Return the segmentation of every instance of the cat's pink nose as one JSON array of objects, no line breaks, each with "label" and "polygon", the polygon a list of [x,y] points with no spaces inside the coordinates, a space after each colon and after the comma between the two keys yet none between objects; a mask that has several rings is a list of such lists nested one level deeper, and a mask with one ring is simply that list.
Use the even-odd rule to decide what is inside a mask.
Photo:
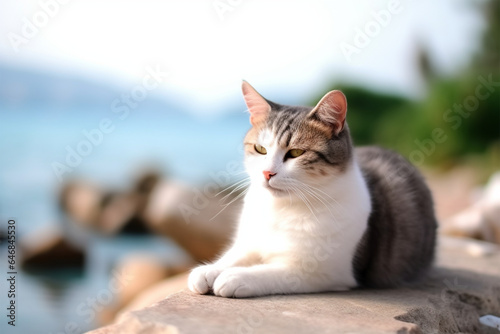
[{"label": "cat's pink nose", "polygon": [[263,171],[263,173],[266,179],[269,180],[270,180],[271,177],[277,174],[275,173],[273,173],[269,171]]}]

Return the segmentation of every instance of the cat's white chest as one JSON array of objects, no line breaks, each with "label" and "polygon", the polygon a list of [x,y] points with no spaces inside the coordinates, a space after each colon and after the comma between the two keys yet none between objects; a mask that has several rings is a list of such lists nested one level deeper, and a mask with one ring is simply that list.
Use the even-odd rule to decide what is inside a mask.
[{"label": "cat's white chest", "polygon": [[246,199],[239,226],[239,230],[235,242],[235,246],[257,255],[262,263],[275,263],[285,265],[296,270],[307,277],[308,284],[323,289],[343,289],[357,285],[353,276],[352,262],[356,248],[366,228],[370,207],[370,200],[365,184],[360,179],[356,169],[353,169],[348,182],[349,187],[342,186],[342,196],[332,193],[323,195],[332,198],[333,202],[328,205],[320,202],[307,204],[282,201],[278,203],[263,189],[256,188],[250,189]]},{"label": "cat's white chest", "polygon": [[341,229],[338,229],[340,217],[333,214],[334,208],[315,208],[314,212],[304,205],[291,204],[278,208],[262,194],[257,191],[250,194],[243,211],[237,240],[241,243],[249,243],[249,247],[266,259],[282,258],[286,256],[291,257],[307,257],[310,250],[310,245],[332,243],[334,234],[340,236]]},{"label": "cat's white chest", "polygon": [[285,253],[289,251],[292,245],[289,235],[284,229],[286,225],[286,219],[264,202],[264,203],[253,201],[249,203],[247,202],[242,213],[238,232],[237,241],[256,252],[261,256],[267,257],[272,254]]}]

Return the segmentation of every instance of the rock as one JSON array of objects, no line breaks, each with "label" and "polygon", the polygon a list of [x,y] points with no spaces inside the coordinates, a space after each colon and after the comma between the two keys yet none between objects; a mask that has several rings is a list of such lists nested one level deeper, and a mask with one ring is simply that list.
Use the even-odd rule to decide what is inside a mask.
[{"label": "rock", "polygon": [[463,208],[470,206],[474,201],[475,194],[479,183],[477,172],[474,168],[462,166],[458,166],[445,172],[433,170],[424,170],[423,172],[427,183],[432,192],[435,205],[436,216],[439,222],[443,221],[463,210]]},{"label": "rock", "polygon": [[70,268],[83,269],[85,262],[86,256],[83,250],[78,246],[65,239],[59,230],[50,228],[45,230],[37,231],[22,239],[20,244],[22,251],[21,265],[24,270],[41,270],[45,271],[50,270],[66,268]]},{"label": "rock", "polygon": [[485,325],[490,327],[498,329],[500,332],[500,317],[496,317],[492,315],[487,315],[480,318],[480,322]]},{"label": "rock", "polygon": [[95,226],[95,221],[99,213],[99,207],[102,195],[102,191],[96,186],[88,182],[72,181],[67,183],[63,186],[59,195],[59,206],[62,212],[66,214],[70,218],[72,222],[80,225],[85,228],[98,229]]},{"label": "rock", "polygon": [[147,307],[163,299],[170,295],[181,291],[185,289],[187,285],[187,281],[188,273],[183,273],[172,277],[150,287],[145,290],[138,296],[129,303],[127,305],[124,309],[122,309],[118,315],[118,320],[121,315],[132,311],[139,310],[143,308]]},{"label": "rock", "polygon": [[[192,264],[187,264],[169,265],[165,263],[159,258],[144,254],[135,254],[124,259],[116,268],[116,272],[124,273],[133,278],[128,284],[117,286],[117,296],[116,301],[111,305],[98,314],[98,319],[100,324],[109,324],[122,309],[127,306],[139,295],[152,286],[156,286],[156,284],[169,277],[174,276],[182,272],[186,272]],[[151,304],[145,304],[142,306],[147,306]],[[153,302],[159,301],[156,298]]]},{"label": "rock", "polygon": [[[151,194],[150,201],[144,212],[143,216],[152,230],[159,234],[172,239],[184,249],[195,261],[200,262],[213,260],[218,255],[227,247],[239,216],[241,202],[236,198],[241,191],[233,193],[226,198],[226,202],[219,200],[225,195],[215,196],[220,190],[212,188],[213,196],[208,195],[203,192],[203,187],[194,190],[181,183],[171,180],[159,182]],[[235,202],[225,208],[223,203],[230,203],[234,198]]]},{"label": "rock", "polygon": [[[60,207],[69,219],[66,228],[69,234],[77,234],[82,231],[92,230],[100,234],[111,235],[122,233],[143,234],[152,232],[171,239],[183,248],[196,262],[209,261],[222,252],[228,243],[240,212],[241,202],[239,196],[242,192],[243,185],[239,184],[228,187],[226,192],[216,195],[221,189],[214,183],[208,183],[196,189],[171,179],[161,179],[158,173],[148,172],[138,179],[132,189],[127,191],[104,191],[87,182],[72,182],[65,185],[60,196]],[[223,195],[228,195],[222,202]]]},{"label": "rock", "polygon": [[[436,267],[430,272],[429,277],[419,283],[397,289],[373,290],[357,290],[342,292],[235,299],[196,295],[186,290],[171,295],[146,308],[124,313],[115,324],[90,332],[91,334],[138,333],[342,333],[415,333],[493,333],[497,331],[480,323],[479,318],[485,315],[500,315],[500,248],[473,257],[447,237],[442,237],[438,251]],[[177,282],[186,282],[177,276]]]},{"label": "rock", "polygon": [[4,245],[3,244],[7,241],[7,232],[4,230],[0,229],[0,244]]},{"label": "rock", "polygon": [[64,185],[60,194],[59,204],[61,209],[69,219],[70,223],[75,224],[88,230],[93,230],[101,234],[110,235],[119,233],[126,234],[145,234],[150,233],[149,228],[143,218],[143,212],[148,204],[150,194],[160,180],[160,174],[149,171],[142,174],[134,183],[132,189],[125,191],[103,191],[98,187],[88,182],[78,181],[73,181]]},{"label": "rock", "polygon": [[496,172],[490,179],[484,190],[482,195],[474,204],[452,217],[444,221],[441,230],[444,234],[456,236],[461,236],[477,238],[483,240],[500,244],[500,172]]}]

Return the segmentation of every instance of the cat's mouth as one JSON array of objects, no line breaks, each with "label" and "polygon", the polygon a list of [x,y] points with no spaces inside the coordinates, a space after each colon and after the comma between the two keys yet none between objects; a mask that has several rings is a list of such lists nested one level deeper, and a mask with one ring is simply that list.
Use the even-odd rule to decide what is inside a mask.
[{"label": "cat's mouth", "polygon": [[286,191],[272,186],[268,183],[265,183],[265,188],[269,190],[274,196],[282,196],[286,194]]}]

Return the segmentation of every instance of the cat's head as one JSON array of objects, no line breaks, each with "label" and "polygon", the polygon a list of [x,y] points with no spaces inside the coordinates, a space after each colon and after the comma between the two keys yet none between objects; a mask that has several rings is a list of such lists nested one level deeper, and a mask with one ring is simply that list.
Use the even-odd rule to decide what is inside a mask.
[{"label": "cat's head", "polygon": [[352,146],[346,120],[347,102],[343,93],[337,90],[327,93],[314,108],[310,107],[280,105],[267,100],[260,95],[251,85],[244,81],[242,87],[244,98],[250,114],[250,122],[252,126],[245,138],[245,165],[251,179],[252,184],[268,189],[275,197],[286,196],[290,193],[294,194],[297,187],[304,189],[308,186],[319,187],[333,180],[344,172],[352,159]]}]

